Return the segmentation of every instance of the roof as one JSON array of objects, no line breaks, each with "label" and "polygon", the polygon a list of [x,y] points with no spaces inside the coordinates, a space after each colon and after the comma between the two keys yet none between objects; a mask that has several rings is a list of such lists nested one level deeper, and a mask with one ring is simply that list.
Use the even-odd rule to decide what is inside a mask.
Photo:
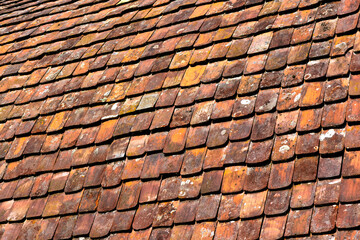
[{"label": "roof", "polygon": [[321,239],[360,239],[360,74],[360,36],[358,20],[360,0],[325,1],[317,0],[225,0],[221,1],[201,0],[68,0],[46,1],[17,0],[0,2],[0,239],[63,239],[81,237],[116,239],[270,239],[301,237]]}]

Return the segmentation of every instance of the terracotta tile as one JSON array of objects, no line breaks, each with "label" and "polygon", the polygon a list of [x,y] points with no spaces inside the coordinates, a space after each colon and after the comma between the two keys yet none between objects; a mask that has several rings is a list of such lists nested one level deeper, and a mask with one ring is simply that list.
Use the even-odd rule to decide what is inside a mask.
[{"label": "terracotta tile", "polygon": [[225,61],[219,61],[221,62],[216,62],[210,63],[206,66],[205,70],[201,76],[200,79],[201,82],[205,83],[212,82],[221,78],[221,76],[225,67]]},{"label": "terracotta tile", "polygon": [[359,170],[357,164],[357,151],[345,151],[344,159],[343,162],[342,175],[346,176],[350,176],[357,175],[357,174]]},{"label": "terracotta tile", "polygon": [[258,239],[260,235],[260,232],[263,218],[262,220],[261,216],[260,218],[256,218],[247,220],[244,219],[240,220],[239,225],[238,239]]},{"label": "terracotta tile", "polygon": [[227,142],[230,130],[229,128],[231,122],[227,122],[223,123],[217,123],[211,124],[209,133],[207,141],[207,147],[216,147],[224,144]]},{"label": "terracotta tile", "polygon": [[48,127],[47,130],[48,133],[51,132],[57,131],[62,129],[65,124],[66,121],[69,116],[70,112],[71,111],[62,111],[64,112],[60,112],[54,115],[54,117]]},{"label": "terracotta tile", "polygon": [[295,153],[298,154],[304,154],[315,153],[318,151],[319,147],[319,134],[317,133],[308,133],[310,134],[298,135]]},{"label": "terracotta tile", "polygon": [[[254,31],[254,27],[257,22],[255,21],[249,21],[251,22],[246,22],[238,25],[233,34],[233,37],[236,38],[241,38],[249,35],[253,33]],[[248,44],[250,45],[250,41]]]},{"label": "terracotta tile", "polygon": [[297,126],[297,131],[309,131],[318,129],[320,126],[322,113],[322,109],[308,109],[310,110],[306,110],[300,111],[299,118]]},{"label": "terracotta tile", "polygon": [[315,233],[319,233],[326,232],[333,230],[335,227],[335,222],[336,220],[338,207],[333,205],[332,206],[320,207],[315,208],[314,211],[312,218],[311,225],[311,232]]},{"label": "terracotta tile", "polygon": [[278,69],[283,68],[286,64],[289,51],[288,47],[284,49],[277,49],[270,52],[265,66],[265,69],[269,71]]},{"label": "terracotta tile", "polygon": [[353,140],[356,139],[359,133],[359,127],[355,125],[351,126],[348,125],[346,128],[345,142],[345,146],[347,149],[356,148],[358,147],[358,145],[356,141]]},{"label": "terracotta tile", "polygon": [[119,162],[114,162],[110,164],[107,164],[106,169],[105,166],[94,167],[94,172],[92,167],[89,170],[88,175],[85,181],[85,186],[90,185],[98,185],[102,179],[101,185],[104,187],[111,187],[117,185],[121,182],[121,175],[124,168],[125,163],[122,161],[117,161]]},{"label": "terracotta tile", "polygon": [[201,193],[203,194],[215,192],[218,192],[220,189],[223,176],[223,171],[219,170],[212,170],[214,171],[205,172],[203,176],[203,179],[201,189]]},{"label": "terracotta tile", "polygon": [[[342,157],[340,156],[338,157],[321,157],[319,161],[318,178],[323,178],[336,177],[340,175],[340,173],[342,162]],[[344,169],[345,167],[345,158],[344,160]],[[348,158],[346,155],[345,156]]]},{"label": "terracotta tile", "polygon": [[202,196],[200,199],[197,211],[196,218],[197,221],[208,220],[214,219],[216,217],[218,208],[220,201],[220,195],[205,195],[207,196]]},{"label": "terracotta tile", "polygon": [[200,239],[213,239],[214,234],[215,235],[216,224],[217,223],[208,221],[209,222],[203,222],[197,223],[195,224],[191,239],[191,240]]},{"label": "terracotta tile", "polygon": [[354,35],[352,34],[353,35],[337,36],[335,38],[332,47],[331,52],[331,56],[335,56],[344,55],[348,50],[349,49],[354,46]]},{"label": "terracotta tile", "polygon": [[318,181],[315,194],[315,198],[314,201],[315,205],[319,205],[331,203],[337,203],[339,200],[341,183],[341,179],[331,179],[333,180],[328,180]]},{"label": "terracotta tile", "polygon": [[272,32],[268,32],[256,36],[254,37],[248,51],[248,54],[252,54],[259,53],[265,51],[269,48],[273,34]]},{"label": "terracotta tile", "polygon": [[290,44],[291,36],[292,38],[293,29],[289,28],[285,29],[282,29],[278,31],[274,32],[270,46],[270,49],[277,48],[283,46],[289,45]]},{"label": "terracotta tile", "polygon": [[180,202],[177,210],[175,216],[174,223],[185,223],[194,221],[195,219],[196,214],[199,202],[199,200],[189,200],[185,201],[182,201]]},{"label": "terracotta tile", "polygon": [[192,87],[190,88],[180,89],[179,93],[178,94],[175,102],[175,106],[182,106],[191,104],[194,102],[199,88],[197,87]]},{"label": "terracotta tile", "polygon": [[193,198],[197,197],[200,193],[201,185],[203,181],[203,177],[201,174],[200,176],[196,176],[188,178],[182,178],[182,180],[180,186],[179,194],[178,196],[180,199]]},{"label": "terracotta tile", "polygon": [[[330,81],[327,82],[325,88],[325,94],[324,101],[326,102],[330,102],[339,100],[343,99],[347,97],[349,83],[349,79],[345,78],[340,78],[342,79],[337,79]],[[350,89],[353,90],[357,87],[354,86],[350,86]]]},{"label": "terracotta tile", "polygon": [[293,187],[291,200],[290,205],[291,208],[299,208],[308,207],[312,205],[313,205],[314,201],[315,193],[315,185],[312,183],[305,183],[307,184],[302,184],[296,185]]},{"label": "terracotta tile", "polygon": [[22,155],[25,148],[27,144],[30,139],[29,137],[22,137],[20,138],[15,138],[11,145],[10,149],[9,149],[7,154],[5,157],[5,159],[12,159],[20,157]]},{"label": "terracotta tile", "polygon": [[277,110],[281,111],[286,110],[290,110],[294,109],[298,107],[300,98],[301,98],[302,86],[298,86],[298,87],[289,88],[285,88],[281,89],[279,99],[278,98]]},{"label": "terracotta tile", "polygon": [[[84,183],[84,187],[93,186],[98,186],[100,185],[103,178],[106,166],[102,165],[97,165],[89,167],[86,175]],[[114,167],[114,173],[117,166],[112,164],[110,167]],[[108,173],[108,171],[105,172]],[[114,182],[116,181],[115,179]]]},{"label": "terracotta tile", "polygon": [[76,146],[81,146],[93,143],[95,140],[99,129],[97,126],[95,127],[86,128],[82,129],[82,130],[77,140]]},{"label": "terracotta tile", "polygon": [[64,190],[65,185],[67,181],[69,174],[69,172],[59,172],[55,174],[52,177],[49,187],[48,191],[50,192],[61,191],[59,190]]},{"label": "terracotta tile", "polygon": [[139,158],[130,160],[127,161],[124,167],[124,169],[122,173],[122,177],[120,177],[124,180],[128,179],[139,178],[142,170],[143,169],[144,159],[145,161],[144,156],[143,158]]},{"label": "terracotta tile", "polygon": [[[313,8],[311,9],[299,11],[296,15],[293,23],[291,24],[296,25],[301,25],[312,22],[314,21],[316,16],[317,10],[317,8]],[[300,6],[304,5],[301,1]],[[316,1],[318,0],[314,0]]]},{"label": "terracotta tile", "polygon": [[236,239],[236,237],[238,233],[238,223],[234,221],[230,222],[218,223],[217,226],[215,234],[215,239]]},{"label": "terracotta tile", "polygon": [[250,93],[255,92],[258,90],[260,81],[261,79],[261,74],[256,74],[258,75],[244,76],[241,79],[237,93],[240,95],[244,95]]},{"label": "terracotta tile", "polygon": [[316,179],[318,163],[318,157],[314,156],[310,157],[306,157],[298,158],[295,161],[295,167],[293,177],[293,182],[311,181]]},{"label": "terracotta tile", "polygon": [[284,77],[282,80],[282,87],[287,87],[297,85],[303,82],[304,73],[305,69],[305,65],[295,65],[297,66],[293,66],[287,67],[284,71]]},{"label": "terracotta tile", "polygon": [[209,55],[212,48],[212,46],[211,46],[203,48],[194,50],[194,51],[189,62],[191,64],[199,63],[202,62],[206,61]]},{"label": "terracotta tile", "polygon": [[82,189],[84,184],[85,178],[88,168],[87,167],[83,167],[85,168],[73,169],[71,170],[65,186],[64,191],[67,193],[74,192]]},{"label": "terracotta tile", "polygon": [[240,215],[240,205],[242,201],[244,194],[236,194],[234,195],[222,195],[221,201],[218,214],[218,220],[224,221],[235,219]]},{"label": "terracotta tile", "polygon": [[143,179],[158,178],[160,174],[161,159],[165,157],[161,154],[153,154],[151,155],[147,155],[145,159],[144,165],[141,174],[141,178]]},{"label": "terracotta tile", "polygon": [[190,107],[176,108],[173,114],[171,124],[170,122],[170,127],[172,128],[176,127],[185,126],[189,124],[190,122],[193,111],[193,107],[192,106]]},{"label": "terracotta tile", "polygon": [[265,54],[261,54],[263,55],[258,55],[250,57],[248,60],[246,67],[244,71],[245,74],[253,74],[257,72],[259,72],[264,69],[267,58],[267,55]]},{"label": "terracotta tile", "polygon": [[147,139],[147,136],[135,136],[131,137],[128,147],[126,151],[126,155],[129,157],[134,157],[143,155],[145,152],[145,147]]},{"label": "terracotta tile", "polygon": [[276,136],[272,154],[272,160],[275,161],[280,161],[290,159],[294,156],[295,152],[295,146],[297,135],[295,134],[287,134],[289,135]]},{"label": "terracotta tile", "polygon": [[260,12],[259,15],[260,16],[268,15],[274,13],[276,13],[279,9],[281,4],[282,6],[282,3],[278,2],[267,2],[265,3],[264,3],[263,7]]},{"label": "terracotta tile", "polygon": [[283,213],[289,209],[289,205],[290,201],[291,193],[289,189],[287,189],[283,190],[269,191],[268,194],[265,206],[265,211],[264,211],[266,215],[275,215]]},{"label": "terracotta tile", "polygon": [[266,89],[268,90],[263,90],[259,91],[256,102],[255,107],[255,112],[260,113],[267,112],[273,110],[276,106],[278,98],[279,92],[277,89]]},{"label": "terracotta tile", "polygon": [[210,60],[222,58],[226,56],[229,49],[231,45],[231,42],[228,43],[224,42],[222,43],[220,43],[214,44],[212,48],[208,57]]},{"label": "terracotta tile", "polygon": [[194,108],[193,115],[190,124],[193,125],[203,123],[209,121],[212,112],[213,106],[213,101],[210,101],[206,102],[202,102],[195,105]]},{"label": "terracotta tile", "polygon": [[267,141],[259,142],[251,142],[249,148],[247,155],[246,162],[249,163],[258,163],[266,161],[270,158],[271,151],[273,144],[273,140],[265,140]]},{"label": "terracotta tile", "polygon": [[336,34],[340,34],[354,30],[356,28],[359,16],[359,14],[357,13],[345,17],[339,18],[336,28]]},{"label": "terracotta tile", "polygon": [[264,114],[255,116],[251,138],[253,140],[260,140],[268,138],[272,136],[273,135],[276,121],[276,114],[270,113],[266,113]]},{"label": "terracotta tile", "polygon": [[360,221],[357,214],[356,214],[359,210],[359,204],[343,204],[339,205],[338,213],[336,221],[336,226],[339,228],[350,228],[359,226],[360,222]]},{"label": "terracotta tile", "polygon": [[329,40],[327,41],[315,43],[312,44],[309,55],[310,58],[318,58],[316,57],[326,56],[330,54],[330,52],[332,44],[332,40]]},{"label": "terracotta tile", "polygon": [[323,130],[322,134],[320,136],[320,147],[319,152],[322,154],[327,154],[339,152],[343,150],[344,148],[344,141],[345,129],[332,129],[325,131]]},{"label": "terracotta tile", "polygon": [[350,50],[345,56],[331,59],[330,62],[327,74],[327,77],[331,77],[335,76],[344,75],[348,73],[350,66],[351,54],[352,54]]},{"label": "terracotta tile", "polygon": [[113,222],[114,216],[114,212],[109,212],[105,213],[97,213],[95,216],[95,218],[92,226],[91,227],[90,234],[88,235],[92,238],[95,238],[102,237],[106,236],[109,232]]},{"label": "terracotta tile", "polygon": [[260,239],[272,239],[279,238],[283,237],[287,216],[285,215],[286,216],[270,217],[266,217],[264,220],[263,225],[261,231]]},{"label": "terracotta tile", "polygon": [[98,209],[97,207],[98,212],[108,212],[114,210],[116,207],[117,201],[118,201],[121,188],[113,188],[109,189],[104,189],[101,191],[100,198],[98,204]]},{"label": "terracotta tile", "polygon": [[258,167],[248,167],[247,169],[244,186],[244,190],[250,192],[262,190],[267,187],[270,174],[270,165],[266,165],[268,166]]},{"label": "terracotta tile", "polygon": [[[195,42],[199,34],[198,33],[194,33],[192,34],[184,35],[176,46],[175,50],[176,49],[180,49],[189,47],[193,46],[193,45]],[[201,6],[199,7],[202,7],[207,6],[205,5]]]},{"label": "terracotta tile", "polygon": [[133,181],[129,182],[126,182],[122,187],[118,203],[117,204],[117,208],[118,210],[122,210],[132,208],[136,206],[140,195],[140,192],[142,184],[141,181]]},{"label": "terracotta tile", "polygon": [[190,86],[198,84],[200,81],[200,79],[205,70],[205,67],[207,67],[203,65],[199,65],[194,67],[189,67],[186,71],[183,80],[181,81],[181,85],[182,87],[186,86]]},{"label": "terracotta tile", "polygon": [[246,63],[246,59],[242,59],[238,60],[228,61],[224,69],[223,73],[223,77],[233,77],[241,74],[243,71],[245,67]]},{"label": "terracotta tile", "polygon": [[255,31],[258,32],[264,31],[268,29],[272,28],[273,25],[276,19],[276,16],[267,16],[269,17],[265,17],[259,20],[255,26]]},{"label": "terracotta tile", "polygon": [[[312,209],[306,209],[304,210],[291,210],[289,214],[285,230],[285,236],[293,236],[307,234],[309,233],[310,222],[312,213]],[[296,221],[293,220],[297,219],[296,220]]]},{"label": "terracotta tile", "polygon": [[286,13],[288,14],[284,14],[277,16],[274,23],[271,27],[274,29],[281,28],[290,27],[294,20],[297,16],[297,13]]},{"label": "terracotta tile", "polygon": [[340,196],[340,201],[345,203],[348,202],[353,202],[358,200],[360,196],[359,197],[358,190],[359,186],[360,188],[359,180],[356,178],[352,178],[348,179],[342,179],[341,183]]},{"label": "terracotta tile", "polygon": [[185,128],[177,128],[179,129],[174,129],[170,131],[166,141],[164,149],[164,153],[171,153],[178,152],[183,150],[185,144],[185,140],[187,135],[187,129]]},{"label": "terracotta tile", "polygon": [[206,148],[199,148],[195,149],[187,150],[184,156],[184,160],[181,169],[181,175],[187,175],[197,173],[201,171],[206,151]]},{"label": "terracotta tile", "polygon": [[269,188],[271,189],[275,189],[289,186],[291,184],[292,178],[294,171],[294,162],[286,162],[288,163],[284,163],[274,164],[272,167],[270,176],[269,181]]},{"label": "terracotta tile", "polygon": [[295,46],[291,47],[290,50],[287,61],[288,64],[292,64],[299,63],[307,59],[310,50],[311,44],[309,43],[305,43]]},{"label": "terracotta tile", "polygon": [[83,195],[79,208],[79,212],[84,212],[93,211],[97,208],[100,196],[100,189],[98,188],[94,188],[90,189],[86,189],[83,194]]},{"label": "terracotta tile", "polygon": [[217,88],[215,95],[215,99],[222,99],[234,96],[236,94],[236,90],[238,87],[240,80],[241,79],[235,78],[230,78],[232,79],[228,79],[220,81]]},{"label": "terracotta tile", "polygon": [[256,217],[262,215],[264,208],[267,192],[268,191],[264,191],[260,192],[254,193],[249,193],[245,195],[244,195],[241,208],[240,214],[240,218],[245,218]]},{"label": "terracotta tile", "polygon": [[122,158],[125,156],[125,152],[129,142],[129,138],[127,137],[123,138],[122,138],[114,140],[111,144],[109,148],[107,147],[109,146],[104,145],[104,156],[101,157],[104,159],[106,154],[106,160],[110,160],[115,159]]},{"label": "terracotta tile", "polygon": [[150,135],[147,141],[145,150],[148,152],[157,151],[162,150],[164,146],[167,135],[167,132],[157,132],[159,133],[154,133]]},{"label": "terracotta tile", "polygon": [[207,138],[209,130],[209,127],[207,126],[200,126],[198,127],[192,127],[190,128],[186,142],[186,147],[195,147],[205,145]]}]

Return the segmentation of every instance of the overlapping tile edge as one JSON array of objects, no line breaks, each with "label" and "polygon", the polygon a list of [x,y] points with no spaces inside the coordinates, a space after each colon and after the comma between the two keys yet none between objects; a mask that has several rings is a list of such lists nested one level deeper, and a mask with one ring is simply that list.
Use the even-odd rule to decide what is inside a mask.
[{"label": "overlapping tile edge", "polygon": [[34,1],[0,2],[0,239],[63,239],[83,237],[117,239],[275,239],[283,238],[326,239],[358,239],[360,234],[360,167],[359,163],[360,135],[360,63],[359,0],[350,1],[292,0],[277,1],[249,0],[186,0]]}]

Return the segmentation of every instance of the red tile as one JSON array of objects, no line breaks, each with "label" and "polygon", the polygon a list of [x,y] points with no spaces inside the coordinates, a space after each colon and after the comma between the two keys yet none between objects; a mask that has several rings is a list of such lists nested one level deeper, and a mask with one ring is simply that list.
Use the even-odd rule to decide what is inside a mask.
[{"label": "red tile", "polygon": [[[318,177],[321,178],[323,178],[336,177],[340,175],[340,171],[342,163],[342,156],[338,157],[321,157],[319,161]],[[344,158],[344,167],[345,165],[345,160]],[[345,155],[345,158],[346,158],[349,157]]]},{"label": "red tile", "polygon": [[360,225],[360,220],[357,213],[359,212],[359,209],[360,205],[358,204],[342,204],[340,205],[339,206],[338,213],[336,222],[336,226],[339,228],[349,228],[356,227]]},{"label": "red tile", "polygon": [[311,157],[307,157],[297,158],[295,161],[295,167],[293,177],[293,181],[296,182],[311,181],[316,179],[318,163],[318,158],[317,156],[313,156]]},{"label": "red tile", "polygon": [[110,231],[113,232],[128,230],[132,229],[131,228],[132,222],[135,214],[135,210],[129,210],[131,211],[115,212],[114,215],[114,220]]},{"label": "red tile", "polygon": [[88,235],[92,238],[97,238],[106,236],[109,232],[113,222],[114,216],[114,212],[108,212],[106,213],[97,213],[95,216],[95,218],[92,226],[91,227],[90,234]]},{"label": "red tile", "polygon": [[341,183],[341,179],[335,179],[331,180],[327,180],[319,181],[317,184],[314,201],[315,205],[319,205],[331,203],[337,203],[339,200]]},{"label": "red tile", "polygon": [[122,187],[118,203],[117,204],[117,209],[119,210],[123,210],[135,207],[137,204],[140,194],[141,187],[142,185],[140,181],[133,181],[129,182],[126,182]]},{"label": "red tile", "polygon": [[218,214],[218,220],[223,221],[225,221],[235,219],[240,215],[240,207],[243,197],[244,194],[236,194],[232,195],[222,195],[221,201]]},{"label": "red tile", "polygon": [[276,189],[286,187],[290,185],[292,181],[292,179],[294,172],[294,162],[285,162],[287,163],[283,163],[275,164],[272,166],[269,180],[269,185],[268,185],[270,189]]},{"label": "red tile", "polygon": [[206,220],[210,220],[215,218],[217,214],[218,208],[220,201],[220,195],[205,195],[207,196],[202,196],[199,201],[199,203],[196,216],[196,220],[199,221]]},{"label": "red tile", "polygon": [[196,148],[198,149],[194,149],[186,150],[183,163],[181,169],[181,175],[187,175],[197,173],[201,171],[206,151],[206,148]]},{"label": "red tile", "polygon": [[240,218],[249,218],[256,217],[262,215],[264,208],[267,192],[268,191],[264,191],[260,192],[254,193],[249,193],[245,195],[244,195],[241,208],[240,214]]},{"label": "red tile", "polygon": [[327,74],[327,77],[330,77],[344,75],[348,73],[350,66],[350,64],[352,52],[350,51],[344,56],[336,58],[331,59],[330,62]]},{"label": "red tile", "polygon": [[174,222],[177,223],[185,223],[194,221],[195,219],[196,214],[199,202],[199,200],[186,200],[188,201],[184,201],[180,202],[177,210],[175,216]]},{"label": "red tile", "polygon": [[309,233],[310,222],[312,213],[312,209],[307,209],[303,210],[291,210],[288,217],[286,226],[285,231],[285,236],[293,236],[307,234]]},{"label": "red tile", "polygon": [[266,215],[274,215],[281,214],[285,212],[289,209],[290,198],[291,196],[291,191],[288,189],[283,190],[269,191],[268,194],[265,206],[265,210],[264,211]]},{"label": "red tile", "polygon": [[165,145],[164,149],[164,153],[171,153],[178,152],[182,150],[183,150],[187,133],[187,129],[185,128],[177,128],[179,129],[174,129],[170,131],[167,139]]},{"label": "red tile", "polygon": [[298,154],[305,154],[314,153],[318,152],[319,146],[319,137],[320,137],[318,133],[308,133],[310,134],[298,135],[295,153]]},{"label": "red tile", "polygon": [[268,140],[260,142],[251,142],[249,148],[247,155],[246,162],[249,163],[258,163],[267,161],[270,157],[271,152],[273,144],[273,140],[271,139],[272,140]]},{"label": "red tile", "polygon": [[340,34],[354,30],[356,28],[359,16],[359,14],[357,13],[345,17],[339,18],[336,28],[336,34]]},{"label": "red tile", "polygon": [[180,199],[193,198],[199,196],[202,182],[203,182],[203,177],[201,174],[200,176],[196,176],[187,178],[182,178],[182,181],[180,185],[179,197]]},{"label": "red tile", "polygon": [[244,190],[247,191],[251,192],[255,191],[262,190],[267,187],[270,174],[270,165],[266,165],[268,166],[258,167],[248,167],[247,169],[244,186]]},{"label": "red tile", "polygon": [[120,190],[122,189],[118,188],[113,188],[109,189],[102,189],[100,196],[100,198],[98,204],[98,209],[97,207],[98,212],[108,212],[114,210],[116,207],[117,202],[119,198]]},{"label": "red tile", "polygon": [[258,239],[260,235],[260,232],[263,218],[262,220],[261,216],[260,218],[249,219],[249,220],[244,219],[240,220],[239,225],[238,239],[243,239],[241,238],[248,239]]},{"label": "red tile", "polygon": [[204,194],[214,192],[218,192],[220,189],[222,181],[223,175],[223,171],[219,170],[212,170],[214,171],[205,172],[203,176],[202,184],[201,189],[201,193]]},{"label": "red tile", "polygon": [[234,221],[232,221],[230,222],[218,223],[217,226],[215,234],[215,239],[235,239],[238,233],[238,223]]},{"label": "red tile", "polygon": [[360,187],[359,180],[360,179],[355,178],[352,178],[348,179],[342,179],[341,184],[340,197],[340,201],[343,202],[351,202],[356,201],[360,198],[358,189]]},{"label": "red tile", "polygon": [[276,121],[276,114],[270,113],[265,113],[267,114],[256,115],[255,117],[251,138],[253,140],[260,140],[265,139],[272,136],[273,135]]}]

